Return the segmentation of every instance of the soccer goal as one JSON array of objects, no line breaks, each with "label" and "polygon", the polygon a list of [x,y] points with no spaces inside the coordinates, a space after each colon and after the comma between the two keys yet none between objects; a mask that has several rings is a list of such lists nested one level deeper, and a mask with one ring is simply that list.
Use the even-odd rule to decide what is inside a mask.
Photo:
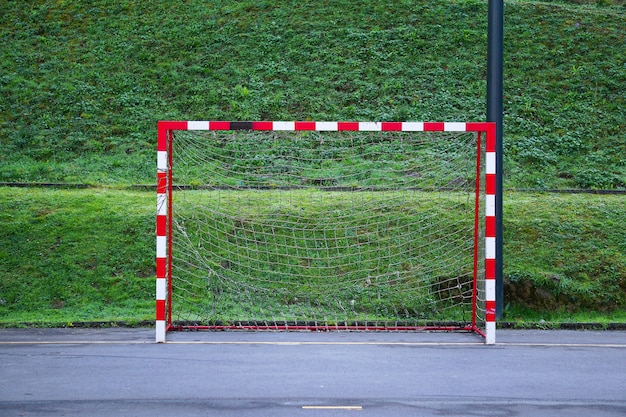
[{"label": "soccer goal", "polygon": [[156,341],[165,342],[167,330],[181,330],[440,331],[476,332],[489,344],[495,343],[495,198],[496,188],[495,125],[491,123],[368,122],[274,122],[162,121],[158,123],[156,298]]}]

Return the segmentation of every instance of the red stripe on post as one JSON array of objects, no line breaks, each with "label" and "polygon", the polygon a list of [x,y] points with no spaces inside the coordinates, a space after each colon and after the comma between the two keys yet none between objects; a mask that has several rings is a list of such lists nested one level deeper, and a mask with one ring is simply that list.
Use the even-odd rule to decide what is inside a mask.
[{"label": "red stripe on post", "polygon": [[495,216],[487,216],[485,219],[485,229],[486,237],[496,237],[496,220]]},{"label": "red stripe on post", "polygon": [[157,193],[159,194],[163,194],[167,193],[167,173],[165,172],[158,172],[157,175]]},{"label": "red stripe on post", "polygon": [[165,320],[165,300],[156,300],[156,320],[158,321]]},{"label": "red stripe on post", "polygon": [[313,131],[316,130],[316,123],[311,121],[298,121],[300,122],[295,122],[295,130],[298,131],[309,130]]},{"label": "red stripe on post", "polygon": [[157,151],[167,151],[168,147],[168,132],[172,130],[187,130],[188,125],[186,121],[159,121],[157,125]]},{"label": "red stripe on post", "polygon": [[495,300],[489,301],[488,299],[485,304],[485,320],[488,322],[494,322],[496,318],[496,304]]},{"label": "red stripe on post", "polygon": [[485,178],[486,184],[485,183],[486,193],[488,195],[495,195],[496,193],[496,175],[494,174],[486,174]]},{"label": "red stripe on post", "polygon": [[158,128],[157,147],[157,151],[167,151],[167,131],[159,122]]},{"label": "red stripe on post", "polygon": [[166,262],[166,258],[156,258],[156,277],[157,279],[161,278],[165,278],[167,274]]},{"label": "red stripe on post", "polygon": [[496,122],[467,122],[466,125],[466,131],[481,131],[486,133],[486,152],[496,152]]},{"label": "red stripe on post", "polygon": [[382,122],[382,131],[401,131],[402,129],[402,122]]},{"label": "red stripe on post", "polygon": [[444,129],[444,123],[442,122],[425,122],[424,125],[424,131],[443,131]]},{"label": "red stripe on post", "polygon": [[167,217],[164,215],[157,215],[156,230],[157,236],[166,236],[167,226]]},{"label": "red stripe on post", "polygon": [[358,131],[359,129],[359,123],[357,122],[339,122],[337,123],[338,129],[338,131]]},{"label": "red stripe on post", "polygon": [[188,128],[188,122],[186,121],[160,121],[158,126],[160,129],[169,130],[187,130]]},{"label": "red stripe on post", "polygon": [[494,123],[488,123],[488,128],[486,131],[486,152],[496,152],[496,124]]},{"label": "red stripe on post", "polygon": [[486,259],[485,262],[485,279],[495,279],[496,277],[496,259]]},{"label": "red stripe on post", "polygon": [[252,122],[252,130],[273,130],[273,122],[269,121],[261,121],[257,122]]},{"label": "red stripe on post", "polygon": [[467,122],[466,125],[466,131],[473,131],[477,132],[479,131],[483,132],[487,132],[490,130],[490,126],[494,123],[486,122]]},{"label": "red stripe on post", "polygon": [[230,127],[230,122],[226,121],[210,121],[209,124],[209,130],[230,130],[231,126]]}]

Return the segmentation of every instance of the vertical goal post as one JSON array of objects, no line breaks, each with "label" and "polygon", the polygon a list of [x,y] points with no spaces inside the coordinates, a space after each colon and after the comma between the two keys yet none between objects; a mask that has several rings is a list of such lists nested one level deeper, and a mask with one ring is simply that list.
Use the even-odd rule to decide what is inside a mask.
[{"label": "vertical goal post", "polygon": [[[496,319],[496,124],[492,122],[159,121],[157,139],[157,215],[156,215],[156,342],[165,342],[168,330],[194,329],[473,331],[483,337],[485,344],[495,344]],[[411,155],[415,148],[408,144],[414,138],[428,133],[467,134],[474,139],[465,147],[474,148],[472,182],[459,173],[441,186],[419,169],[433,154],[457,154],[456,144],[449,136],[432,140],[436,147],[419,155]],[[447,220],[445,211],[431,218],[444,217],[431,227],[423,219],[418,226],[394,218],[427,217],[413,206],[445,206],[445,197],[441,203],[422,202],[413,196],[419,193],[455,194],[463,193],[476,197],[459,197],[462,207],[470,206],[472,228],[458,239],[470,255],[445,254],[456,243],[445,239],[457,232],[444,231]],[[334,205],[317,219],[294,218],[286,203],[269,200],[274,192],[284,194],[294,189],[298,194],[286,197],[291,204],[315,193],[324,193],[323,204]],[[378,204],[368,216],[378,216],[380,212],[389,211],[383,220],[337,227],[332,230],[319,225],[348,206],[357,211]],[[386,173],[378,178],[375,167],[395,159],[413,170],[402,171],[399,182],[384,183]],[[408,283],[428,265],[407,258],[437,256],[442,258],[432,262],[440,265],[423,273],[430,289],[414,288]],[[177,158],[177,146],[194,139],[186,134],[202,134],[196,154]],[[200,155],[212,147],[237,148],[229,159],[202,159]],[[210,175],[211,171],[238,165],[239,173],[221,183]],[[349,134],[336,142],[356,144],[354,149],[333,148],[333,134]],[[263,211],[275,224],[254,223],[255,211]],[[236,214],[215,213],[214,205],[236,206]],[[432,166],[449,167],[454,174],[453,161],[435,159]],[[274,297],[284,306],[274,308],[258,296]],[[319,153],[319,159],[298,159],[290,154]],[[433,241],[437,248],[425,250],[415,240]],[[322,173],[306,174],[313,169],[305,164],[330,167]],[[342,166],[363,156],[369,165]],[[318,299],[320,293],[343,294],[335,299]],[[318,209],[299,202],[298,210],[315,212]],[[327,286],[326,279],[335,285],[304,293],[319,283]],[[293,147],[308,141],[316,142],[304,151]],[[338,171],[348,171],[346,182],[333,176]],[[177,212],[180,194],[192,193],[187,201],[180,197],[180,206],[188,206]],[[344,203],[345,196],[360,194],[356,202]],[[382,200],[382,189],[389,189],[392,200]],[[190,310],[185,316],[176,316],[180,305]],[[258,269],[237,263],[244,257]],[[448,141],[449,148],[437,152],[436,146]],[[213,235],[222,235],[226,243],[215,243]],[[471,263],[471,273],[455,263]],[[252,280],[236,284],[238,278],[250,275]],[[384,245],[399,245],[398,255]],[[292,223],[290,231],[278,231],[284,224]],[[371,267],[367,255],[380,258]],[[375,135],[372,144],[359,136]],[[331,304],[341,310],[339,313],[328,313]],[[452,301],[467,303],[468,307],[452,306]],[[242,205],[232,196],[246,195]],[[283,184],[280,181],[294,171],[298,172]],[[460,277],[450,278],[452,265]],[[366,156],[368,149],[386,149]],[[389,232],[395,223],[403,232]],[[183,164],[194,176],[184,176]],[[233,216],[225,222],[213,216]],[[384,134],[406,135],[391,139]],[[340,282],[334,275],[350,277]],[[367,292],[372,300],[359,299]],[[283,135],[300,134],[295,140]],[[419,308],[410,306],[420,298]],[[202,224],[187,228],[195,220]],[[256,145],[262,142],[273,151]],[[281,164],[272,161],[280,154]],[[198,203],[199,198],[208,198],[208,202]],[[236,250],[227,245],[237,242]],[[304,308],[304,297],[311,297]],[[212,193],[225,192],[225,195],[213,196]],[[362,253],[352,249],[363,246]],[[306,276],[313,269],[317,275]],[[239,143],[239,135],[247,136]],[[462,191],[455,183],[463,183]]]}]

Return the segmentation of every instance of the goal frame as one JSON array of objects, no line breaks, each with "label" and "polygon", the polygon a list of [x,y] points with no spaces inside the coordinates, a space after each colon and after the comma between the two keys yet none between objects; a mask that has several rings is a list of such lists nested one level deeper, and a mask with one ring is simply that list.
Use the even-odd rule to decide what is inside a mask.
[{"label": "goal frame", "polygon": [[[492,122],[348,122],[282,121],[158,121],[157,126],[157,194],[156,236],[156,343],[165,343],[167,331],[176,329],[172,322],[172,271],[173,265],[171,247],[172,243],[172,220],[173,164],[172,151],[174,131],[181,130],[213,130],[320,131],[391,131],[414,132],[476,132],[482,141],[480,134],[484,134],[484,184],[480,184],[478,174],[476,182],[476,193],[484,191],[484,277],[478,278],[474,272],[474,289],[471,325],[463,328],[440,326],[421,328],[419,330],[449,331],[458,330],[475,332],[484,338],[485,344],[496,344],[496,216],[496,180],[496,123]],[[479,328],[476,321],[476,284],[478,279],[484,279],[485,305],[484,329]],[[477,158],[477,175],[481,164],[479,151]],[[366,326],[349,330],[376,330]],[[287,330],[303,330],[292,326],[282,326]],[[476,227],[478,227],[478,207],[476,207]],[[476,253],[474,263],[478,261]],[[278,329],[272,325],[271,330]],[[478,240],[478,232],[474,238]],[[476,240],[475,252],[478,246]]]}]

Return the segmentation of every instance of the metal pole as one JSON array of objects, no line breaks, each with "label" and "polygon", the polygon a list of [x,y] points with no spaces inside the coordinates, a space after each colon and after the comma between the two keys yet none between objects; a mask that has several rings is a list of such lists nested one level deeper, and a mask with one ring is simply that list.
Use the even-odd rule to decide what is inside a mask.
[{"label": "metal pole", "polygon": [[496,138],[497,142],[496,155],[496,168],[497,172],[496,189],[496,315],[498,319],[502,318],[504,306],[503,273],[503,247],[502,224],[503,213],[502,209],[503,173],[503,156],[502,135],[503,105],[502,101],[503,95],[503,52],[504,0],[488,0],[488,45],[487,68],[487,121],[496,122]]}]

